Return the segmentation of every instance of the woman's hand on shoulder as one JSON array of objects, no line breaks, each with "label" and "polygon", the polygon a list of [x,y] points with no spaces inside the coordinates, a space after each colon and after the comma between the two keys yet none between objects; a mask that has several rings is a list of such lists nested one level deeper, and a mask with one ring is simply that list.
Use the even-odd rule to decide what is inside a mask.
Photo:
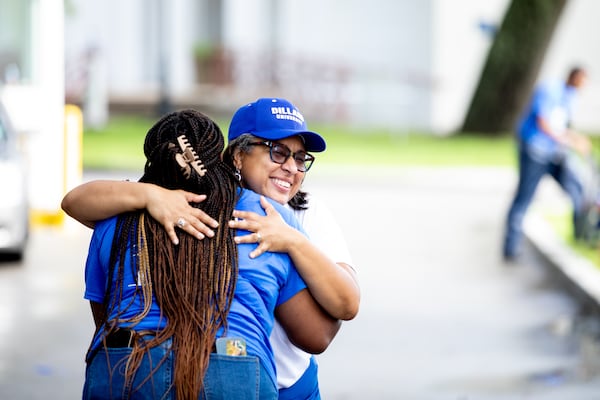
[{"label": "woman's hand on shoulder", "polygon": [[273,252],[288,253],[291,246],[300,238],[306,237],[302,233],[287,224],[281,215],[269,201],[263,195],[260,198],[261,205],[266,214],[265,217],[254,212],[235,210],[233,214],[234,220],[228,222],[230,228],[245,230],[252,232],[251,234],[236,236],[235,239],[236,243],[258,243],[258,247],[250,253],[250,257],[255,258],[267,251]]},{"label": "woman's hand on shoulder", "polygon": [[151,216],[163,226],[172,242],[177,245],[179,241],[176,230],[176,228],[181,230],[201,240],[207,237],[214,237],[214,229],[218,228],[218,222],[203,211],[194,207],[189,203],[199,203],[205,200],[208,196],[196,194],[182,190],[170,190],[152,184],[146,194],[146,207]]}]

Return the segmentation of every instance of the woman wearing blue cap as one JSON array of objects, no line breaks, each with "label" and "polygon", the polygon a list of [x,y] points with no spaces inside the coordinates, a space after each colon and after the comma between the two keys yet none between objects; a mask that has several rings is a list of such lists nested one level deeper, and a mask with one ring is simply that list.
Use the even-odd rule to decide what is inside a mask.
[{"label": "woman wearing blue cap", "polygon": [[[264,98],[241,107],[233,116],[228,133],[229,142],[224,154],[224,162],[234,166],[241,176],[243,185],[292,208],[311,240],[300,237],[300,233],[283,222],[271,205],[262,200],[267,216],[263,217],[256,214],[236,211],[233,216],[239,217],[241,221],[230,221],[230,227],[252,230],[256,234],[238,238],[239,242],[249,243],[258,242],[258,247],[250,256],[257,256],[267,250],[288,253],[316,300],[335,318],[346,320],[352,319],[358,311],[360,295],[350,255],[339,228],[326,208],[300,189],[306,173],[312,165],[314,158],[309,152],[323,152],[326,146],[324,139],[316,133],[308,130],[302,115],[296,107],[286,100],[274,98]],[[279,399],[320,399],[315,358],[294,346],[289,340],[279,324],[275,323],[271,339],[277,364],[277,378],[280,389]]]},{"label": "woman wearing blue cap", "polygon": [[[326,209],[300,189],[306,173],[315,159],[309,152],[322,152],[326,147],[324,139],[316,133],[308,130],[303,116],[295,106],[285,99],[263,98],[239,108],[232,119],[229,131],[229,142],[223,160],[235,167],[242,185],[292,208],[310,237],[310,241],[284,222],[269,203],[260,199],[267,216],[237,211],[233,214],[240,220],[230,222],[230,227],[248,230],[255,233],[235,238],[238,243],[258,243],[256,249],[250,253],[250,257],[257,257],[265,251],[287,252],[316,300],[334,318],[345,320],[353,319],[358,311],[360,292],[348,250],[340,230]],[[78,196],[65,205],[67,211],[81,222],[92,221],[123,211],[147,207],[151,215],[164,225],[173,242],[178,243],[174,222],[182,218],[188,223],[178,227],[200,239],[214,236],[215,220],[188,203],[202,201],[204,197],[187,192],[175,191],[123,182],[96,181],[78,188]],[[317,368],[315,358],[293,345],[279,325],[275,324],[271,338],[277,365],[277,380],[281,399],[319,399]]]},{"label": "woman wearing blue cap", "polygon": [[[269,253],[257,260],[247,256],[254,246],[235,243],[232,232],[227,229],[219,230],[211,240],[199,241],[187,236],[176,247],[169,241],[166,232],[143,210],[121,214],[95,223],[86,265],[86,299],[90,300],[97,329],[87,356],[86,378],[83,399],[238,399],[274,399],[278,398],[274,361],[268,336],[276,314],[295,338],[312,351],[322,351],[337,331],[337,324],[315,304],[286,254]],[[261,212],[257,193],[239,187],[232,169],[220,158],[224,145],[223,135],[217,125],[206,116],[192,109],[166,114],[148,132],[144,145],[147,160],[141,182],[173,189],[200,190],[211,195],[197,206],[214,215],[223,225],[231,218],[234,207]],[[287,222],[301,229],[289,211],[279,208]]]}]

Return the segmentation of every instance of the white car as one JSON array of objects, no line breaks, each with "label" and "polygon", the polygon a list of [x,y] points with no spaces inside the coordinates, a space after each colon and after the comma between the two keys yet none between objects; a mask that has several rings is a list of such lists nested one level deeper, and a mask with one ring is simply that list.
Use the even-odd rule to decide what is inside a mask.
[{"label": "white car", "polygon": [[27,182],[27,166],[19,146],[17,133],[10,122],[9,117],[4,107],[0,102],[0,256],[20,260],[23,256],[28,242],[30,221]]}]

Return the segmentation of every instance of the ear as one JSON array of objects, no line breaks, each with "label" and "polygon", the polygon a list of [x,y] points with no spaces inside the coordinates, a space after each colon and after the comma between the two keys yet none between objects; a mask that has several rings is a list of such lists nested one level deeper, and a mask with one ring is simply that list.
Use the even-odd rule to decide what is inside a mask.
[{"label": "ear", "polygon": [[240,170],[242,169],[244,153],[239,148],[235,148],[233,154],[233,161],[234,167]]}]

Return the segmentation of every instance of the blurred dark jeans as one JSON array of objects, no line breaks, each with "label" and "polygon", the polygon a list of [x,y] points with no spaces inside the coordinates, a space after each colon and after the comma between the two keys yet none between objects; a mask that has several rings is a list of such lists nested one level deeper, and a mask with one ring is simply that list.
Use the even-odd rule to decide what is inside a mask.
[{"label": "blurred dark jeans", "polygon": [[508,213],[503,248],[503,255],[506,260],[518,256],[523,236],[523,222],[525,214],[531,203],[539,183],[546,174],[550,175],[559,184],[569,197],[573,206],[573,220],[575,236],[577,236],[577,222],[580,218],[584,201],[582,184],[575,170],[572,166],[568,152],[563,149],[555,147],[550,148],[534,140],[528,143],[519,143],[519,180],[516,192]]}]

